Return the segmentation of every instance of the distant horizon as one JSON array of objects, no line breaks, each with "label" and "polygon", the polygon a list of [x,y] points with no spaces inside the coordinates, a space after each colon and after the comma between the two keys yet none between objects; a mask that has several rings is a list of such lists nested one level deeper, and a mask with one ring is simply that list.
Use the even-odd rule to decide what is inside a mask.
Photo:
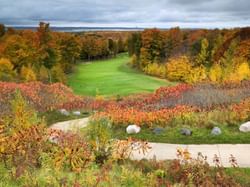
[{"label": "distant horizon", "polygon": [[157,2],[153,0],[128,0],[124,1],[116,0],[57,0],[53,1],[49,0],[18,0],[7,0],[9,1],[0,0],[0,22],[8,26],[30,26],[34,27],[41,21],[48,22],[54,27],[113,27],[146,28],[170,28],[179,26],[181,28],[199,28],[212,29],[217,28],[221,29],[226,28],[234,28],[250,26],[250,13],[249,9],[250,5],[250,0],[210,0],[158,0]]},{"label": "distant horizon", "polygon": [[[50,24],[50,28],[58,29],[62,28],[67,29],[76,29],[80,28],[85,29],[123,29],[127,30],[131,29],[136,30],[134,29],[140,30],[154,28],[165,30],[178,27],[181,29],[207,29],[211,30],[216,29],[228,29],[239,28],[250,27],[250,25],[239,26],[231,27],[182,27],[177,25],[172,27],[164,27],[150,26],[146,27],[132,26],[95,26],[81,26],[71,25],[73,26],[67,25],[54,25]],[[5,27],[10,28],[21,29],[32,28],[30,29],[36,28],[39,26],[39,22],[37,25],[5,25]],[[46,22],[44,23],[48,23],[50,22]]]}]

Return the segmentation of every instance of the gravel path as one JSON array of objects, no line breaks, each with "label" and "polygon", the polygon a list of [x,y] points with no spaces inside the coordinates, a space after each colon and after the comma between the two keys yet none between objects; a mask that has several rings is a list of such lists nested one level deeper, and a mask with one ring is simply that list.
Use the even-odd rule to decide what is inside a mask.
[{"label": "gravel path", "polygon": [[174,159],[176,158],[177,148],[187,149],[185,148],[187,148],[190,153],[192,158],[196,158],[199,152],[203,153],[202,154],[202,155],[207,156],[207,160],[210,165],[214,165],[213,161],[215,153],[220,159],[221,164],[225,167],[230,167],[229,159],[231,154],[235,157],[240,168],[241,167],[250,167],[250,144],[215,144],[207,145],[209,144],[193,145],[184,145],[176,144],[154,143],[150,143],[148,144],[152,147],[146,155],[138,154],[137,152],[133,153],[133,155],[132,159],[139,160],[144,158],[149,159],[153,159],[154,157],[158,160]]},{"label": "gravel path", "polygon": [[69,120],[71,121],[60,122],[56,123],[49,127],[52,129],[61,130],[66,132],[69,131],[76,131],[87,126],[89,121],[89,118],[81,118],[83,119]]},{"label": "gravel path", "polygon": [[[229,158],[231,154],[236,158],[237,162],[240,167],[250,167],[250,144],[212,144],[190,145],[173,144],[157,143],[151,143],[150,141],[149,145],[153,148],[148,151],[145,155],[140,154],[136,152],[133,153],[132,159],[139,160],[144,158],[149,159],[153,159],[154,157],[158,160],[175,159],[176,157],[176,152],[177,148],[188,149],[192,157],[197,157],[197,155],[200,151],[204,156],[207,156],[207,160],[210,165],[214,165],[213,160],[215,153],[219,157],[221,162],[224,167],[230,167]],[[56,129],[66,131],[76,131],[87,126],[89,118],[81,118],[83,119],[72,120],[70,121],[60,122],[53,125],[49,128]]]}]

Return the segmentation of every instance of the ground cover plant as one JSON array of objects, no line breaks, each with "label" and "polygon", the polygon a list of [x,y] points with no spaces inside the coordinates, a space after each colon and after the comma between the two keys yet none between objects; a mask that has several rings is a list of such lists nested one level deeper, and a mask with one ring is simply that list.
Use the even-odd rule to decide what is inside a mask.
[{"label": "ground cover plant", "polygon": [[[10,110],[11,105],[7,101],[13,97],[16,89],[20,89],[20,91],[32,106],[39,110],[39,116],[45,116],[48,125],[61,121],[80,118],[94,114],[93,118],[108,118],[115,129],[114,137],[119,138],[126,138],[125,127],[130,124],[136,124],[142,127],[142,131],[139,135],[133,136],[151,141],[174,143],[249,143],[249,133],[243,134],[239,132],[238,128],[240,124],[249,120],[250,109],[249,106],[249,81],[244,81],[241,83],[219,85],[206,83],[194,85],[180,84],[176,86],[159,88],[154,93],[134,95],[132,96],[107,99],[100,97],[93,98],[87,97],[75,96],[69,88],[59,84],[47,86],[40,83],[27,83],[23,84],[7,83],[0,83],[3,90],[1,93],[1,105],[2,115]],[[67,116],[63,115],[58,111],[63,108],[69,111],[81,110],[82,116],[77,116],[71,115]],[[179,134],[180,128],[190,128],[193,132],[192,137],[184,137]],[[212,137],[210,133],[211,129],[216,126],[222,128],[223,134],[217,137]],[[156,136],[153,131],[157,127],[165,128],[166,132]],[[47,102],[49,98],[53,98],[53,102]],[[42,90],[47,89],[48,93]],[[35,87],[30,90],[30,86]]]},{"label": "ground cover plant", "polygon": [[[238,169],[236,160],[232,163],[235,169],[225,170],[217,160],[216,167],[209,167],[205,157],[201,154],[196,158],[191,158],[187,150],[178,149],[176,160],[170,161],[158,161],[154,160],[144,161],[131,161],[128,159],[132,150],[137,150],[143,152],[147,152],[150,148],[147,142],[130,138],[121,141],[112,139],[112,129],[108,120],[93,121],[85,132],[75,134],[71,133],[65,133],[61,131],[47,129],[42,119],[37,118],[36,112],[28,105],[20,93],[21,92],[17,92],[12,103],[11,118],[5,118],[1,120],[0,129],[0,154],[1,160],[0,165],[1,185],[6,186],[106,186],[150,186],[185,185],[234,186],[247,186],[248,184],[246,170]],[[234,179],[233,174],[243,175],[242,180]]]}]

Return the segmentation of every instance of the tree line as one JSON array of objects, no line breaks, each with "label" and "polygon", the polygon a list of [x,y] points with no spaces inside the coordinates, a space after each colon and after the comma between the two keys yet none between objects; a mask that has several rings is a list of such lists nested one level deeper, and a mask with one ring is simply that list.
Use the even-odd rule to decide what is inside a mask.
[{"label": "tree line", "polygon": [[74,65],[80,60],[90,60],[114,57],[118,53],[126,51],[126,41],[122,38],[114,39],[111,37],[105,37],[100,34],[83,34],[75,33],[55,32],[51,31],[49,24],[41,22],[36,31],[28,30],[15,30],[12,28],[7,28],[2,24],[0,24],[0,81],[8,81],[25,82],[38,80],[46,83],[57,82],[66,82],[66,74],[72,72]]},{"label": "tree line", "polygon": [[133,33],[128,40],[128,50],[129,54],[132,58],[131,65],[142,70],[143,71],[148,74],[170,79],[174,81],[195,82],[206,80],[210,80],[218,82],[225,81],[250,79],[250,71],[249,67],[250,63],[250,28],[222,29],[224,30],[214,29],[215,30],[199,29],[194,30],[186,29],[181,29],[177,27],[167,30],[147,29],[142,32]]}]

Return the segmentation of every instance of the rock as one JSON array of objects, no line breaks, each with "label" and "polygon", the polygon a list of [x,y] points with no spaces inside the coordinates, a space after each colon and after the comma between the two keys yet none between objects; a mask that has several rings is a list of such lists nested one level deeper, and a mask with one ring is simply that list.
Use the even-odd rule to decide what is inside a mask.
[{"label": "rock", "polygon": [[191,130],[186,128],[182,128],[180,131],[181,134],[187,136],[191,136],[192,135],[192,131]]},{"label": "rock", "polygon": [[222,132],[220,128],[218,127],[214,127],[211,132],[212,135],[220,135]]},{"label": "rock", "polygon": [[136,134],[140,132],[141,128],[139,126],[135,125],[129,125],[126,129],[127,134]]},{"label": "rock", "polygon": [[158,127],[153,129],[154,134],[158,135],[162,133],[164,130],[164,128],[160,128]]},{"label": "rock", "polygon": [[80,116],[81,114],[81,112],[79,111],[75,111],[74,110],[73,115]]},{"label": "rock", "polygon": [[250,132],[250,121],[245,123],[244,122],[241,126],[240,124],[239,130],[242,132]]},{"label": "rock", "polygon": [[60,112],[60,113],[66,116],[69,116],[70,114],[66,109],[62,109],[58,111]]}]

